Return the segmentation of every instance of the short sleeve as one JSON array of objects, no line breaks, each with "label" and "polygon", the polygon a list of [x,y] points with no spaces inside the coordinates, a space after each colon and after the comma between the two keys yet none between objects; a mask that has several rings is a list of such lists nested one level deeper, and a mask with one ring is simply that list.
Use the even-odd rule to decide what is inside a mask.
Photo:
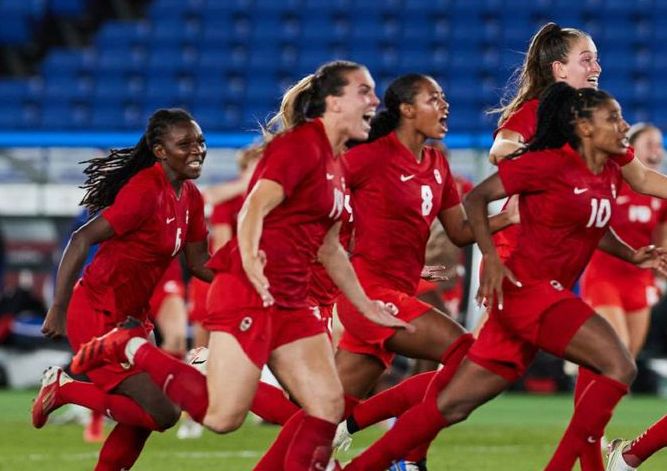
[{"label": "short sleeve", "polygon": [[444,168],[446,175],[443,184],[443,191],[441,203],[441,209],[447,209],[459,205],[461,202],[461,198],[456,183],[446,160],[442,157],[444,161]]},{"label": "short sleeve", "polygon": [[157,189],[146,184],[135,183],[131,178],[119,191],[114,201],[110,206],[103,210],[101,214],[111,225],[116,235],[123,235],[137,229],[150,217],[155,213],[157,204]]},{"label": "short sleeve", "polygon": [[352,189],[358,188],[364,184],[370,176],[372,171],[375,166],[374,164],[381,152],[373,152],[378,146],[370,144],[361,144],[350,149],[344,156],[342,160],[348,186]]},{"label": "short sleeve", "polygon": [[188,225],[187,236],[187,242],[199,242],[205,240],[208,233],[204,213],[204,201],[198,189],[193,185],[191,185]]},{"label": "short sleeve", "polygon": [[300,133],[294,132],[276,138],[266,149],[258,173],[256,180],[263,179],[271,180],[281,185],[287,197],[291,195],[300,182],[317,167],[321,152],[314,141],[313,137]]},{"label": "short sleeve", "polygon": [[525,143],[532,139],[536,132],[537,120],[537,113],[539,102],[537,99],[533,99],[526,102],[517,110],[508,117],[497,129],[494,133],[494,137],[500,130],[509,130],[519,133],[523,138]]},{"label": "short sleeve", "polygon": [[507,159],[501,161],[498,167],[498,173],[504,188],[507,195],[522,193],[529,193],[542,191],[546,188],[545,184],[549,175],[559,175],[559,167],[563,162],[556,153],[548,153],[537,152],[533,153],[527,153],[515,158]]},{"label": "short sleeve", "polygon": [[634,147],[628,147],[626,153],[613,155],[609,157],[621,167],[625,166],[633,160],[635,156]]}]

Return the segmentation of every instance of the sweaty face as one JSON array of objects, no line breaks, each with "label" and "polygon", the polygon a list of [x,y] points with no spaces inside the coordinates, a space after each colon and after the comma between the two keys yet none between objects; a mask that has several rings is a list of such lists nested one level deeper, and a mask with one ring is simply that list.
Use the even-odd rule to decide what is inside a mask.
[{"label": "sweaty face", "polygon": [[344,87],[342,96],[336,97],[339,108],[341,114],[342,129],[343,134],[349,139],[360,141],[365,141],[368,137],[370,129],[370,122],[375,115],[376,109],[379,104],[379,100],[375,92],[375,82],[366,68],[360,68],[347,73],[346,77],[348,84]]},{"label": "sweaty face", "polygon": [[428,138],[440,140],[444,137],[447,131],[447,120],[449,112],[449,105],[441,88],[437,82],[430,78],[422,80],[418,92],[414,97],[412,105],[415,111],[415,129]]},{"label": "sweaty face", "polygon": [[563,81],[574,88],[598,88],[598,81],[602,70],[598,60],[597,48],[591,38],[587,36],[583,36],[573,42],[564,62],[560,64],[555,73],[555,77],[556,81]]},{"label": "sweaty face", "polygon": [[592,125],[592,131],[590,135],[592,144],[595,149],[611,155],[616,154],[624,154],[627,150],[629,146],[628,140],[626,134],[629,128],[628,123],[624,120],[620,106],[616,100],[608,100],[597,107],[593,112],[590,121]]},{"label": "sweaty face", "polygon": [[189,121],[172,125],[164,136],[160,145],[156,146],[156,156],[160,159],[167,174],[172,180],[179,180],[196,179],[201,175],[202,167],[206,154],[206,143],[200,127],[195,121]]},{"label": "sweaty face", "polygon": [[663,137],[661,131],[655,128],[649,128],[641,133],[634,141],[635,155],[646,166],[655,170],[659,170],[664,156],[664,152]]}]

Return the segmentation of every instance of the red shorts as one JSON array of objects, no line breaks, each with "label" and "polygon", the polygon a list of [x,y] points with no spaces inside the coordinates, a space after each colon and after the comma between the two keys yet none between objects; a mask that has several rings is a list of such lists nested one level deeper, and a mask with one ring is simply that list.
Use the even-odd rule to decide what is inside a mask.
[{"label": "red shorts", "polygon": [[246,279],[226,273],[216,275],[210,286],[207,305],[209,314],[204,321],[204,326],[207,330],[226,332],[234,336],[250,360],[260,369],[266,364],[272,351],[281,346],[294,341],[324,333],[325,329],[322,320],[308,307],[297,309],[282,308],[275,305],[268,308],[261,307],[261,301],[254,289]]},{"label": "red shorts", "polygon": [[[67,337],[72,349],[76,353],[82,344],[95,337],[100,336],[108,332],[118,324],[118,318],[111,313],[102,311],[94,307],[91,302],[85,287],[79,282],[74,288],[67,312]],[[133,368],[125,368],[119,364],[107,364],[101,367],[89,371],[87,375],[93,383],[105,391],[110,391],[127,378],[141,372]],[[151,329],[147,328],[147,336]]]},{"label": "red shorts", "polygon": [[209,291],[210,283],[205,282],[195,277],[192,277],[189,282],[188,287],[188,314],[190,322],[196,323],[194,322],[202,323],[207,315],[207,311],[206,307],[208,291]]},{"label": "red shorts", "polygon": [[150,307],[150,318],[154,321],[159,314],[161,305],[168,296],[173,295],[181,297],[179,298],[184,298],[185,290],[182,280],[174,279],[163,279],[156,287],[149,301]]},{"label": "red shorts", "polygon": [[309,304],[309,308],[313,313],[321,322],[330,341],[333,343],[333,310],[334,304],[319,304],[319,302],[313,298],[309,298],[308,302]]},{"label": "red shorts", "polygon": [[532,361],[539,348],[562,358],[568,344],[579,329],[595,312],[585,303],[570,291],[565,289],[556,282],[544,282],[526,284],[521,288],[517,288],[506,281],[504,285],[504,309],[500,311],[494,308],[467,356],[481,366],[513,382],[522,376]]},{"label": "red shorts", "polygon": [[[381,326],[368,320],[349,302],[345,296],[339,296],[337,304],[337,311],[344,328],[338,347],[349,352],[373,356],[379,359],[386,367],[390,366],[395,354],[385,349],[385,342],[395,334],[395,329]],[[365,273],[355,265],[361,284],[369,298],[389,303],[393,303],[398,309],[397,317],[407,322],[411,321],[432,309],[430,305],[401,291],[383,287],[382,284],[386,282],[369,273]]]},{"label": "red shorts", "polygon": [[659,299],[659,291],[652,281],[645,276],[640,279],[624,279],[612,276],[603,278],[599,277],[582,277],[581,284],[581,294],[583,299],[595,309],[602,306],[613,306],[621,308],[626,314],[631,312],[638,311],[656,304]]}]

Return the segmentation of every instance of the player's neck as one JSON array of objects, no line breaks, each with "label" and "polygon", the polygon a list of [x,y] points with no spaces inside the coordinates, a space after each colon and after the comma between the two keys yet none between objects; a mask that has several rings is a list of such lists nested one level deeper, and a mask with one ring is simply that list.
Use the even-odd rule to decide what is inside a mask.
[{"label": "player's neck", "polygon": [[413,155],[416,158],[417,162],[421,162],[423,157],[423,151],[426,139],[422,134],[406,129],[400,127],[396,129],[396,135],[398,139]]},{"label": "player's neck", "polygon": [[609,154],[598,149],[584,142],[579,150],[579,153],[584,161],[591,172],[595,174],[599,174],[603,169],[606,162],[609,156]]}]

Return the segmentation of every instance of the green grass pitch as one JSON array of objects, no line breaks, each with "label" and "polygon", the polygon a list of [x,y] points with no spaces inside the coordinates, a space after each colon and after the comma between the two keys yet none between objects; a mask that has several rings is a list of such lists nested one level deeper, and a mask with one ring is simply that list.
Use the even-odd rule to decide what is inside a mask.
[{"label": "green grass pitch", "polygon": [[[465,423],[442,432],[435,442],[429,455],[429,470],[522,471],[535,471],[543,468],[555,447],[571,413],[571,398],[567,396],[531,396],[514,394],[500,397],[480,409]],[[0,398],[0,470],[14,471],[45,470],[53,471],[92,470],[95,463],[99,445],[83,443],[81,439],[82,429],[76,425],[47,425],[43,430],[33,430],[29,422],[30,404],[34,391],[1,391]],[[173,430],[152,436],[134,469],[140,471],[203,470],[245,471],[250,470],[279,430],[272,426],[255,425],[248,422],[242,429],[228,436],[218,436],[207,432],[202,439],[182,441],[177,439]],[[630,397],[623,401],[607,431],[608,437],[633,436],[667,412],[667,401],[658,398]],[[355,435],[352,452],[358,452],[382,432],[380,428],[374,429]],[[642,467],[642,471],[667,470],[667,450],[656,455]],[[345,454],[342,459],[348,459],[353,455]]]}]

